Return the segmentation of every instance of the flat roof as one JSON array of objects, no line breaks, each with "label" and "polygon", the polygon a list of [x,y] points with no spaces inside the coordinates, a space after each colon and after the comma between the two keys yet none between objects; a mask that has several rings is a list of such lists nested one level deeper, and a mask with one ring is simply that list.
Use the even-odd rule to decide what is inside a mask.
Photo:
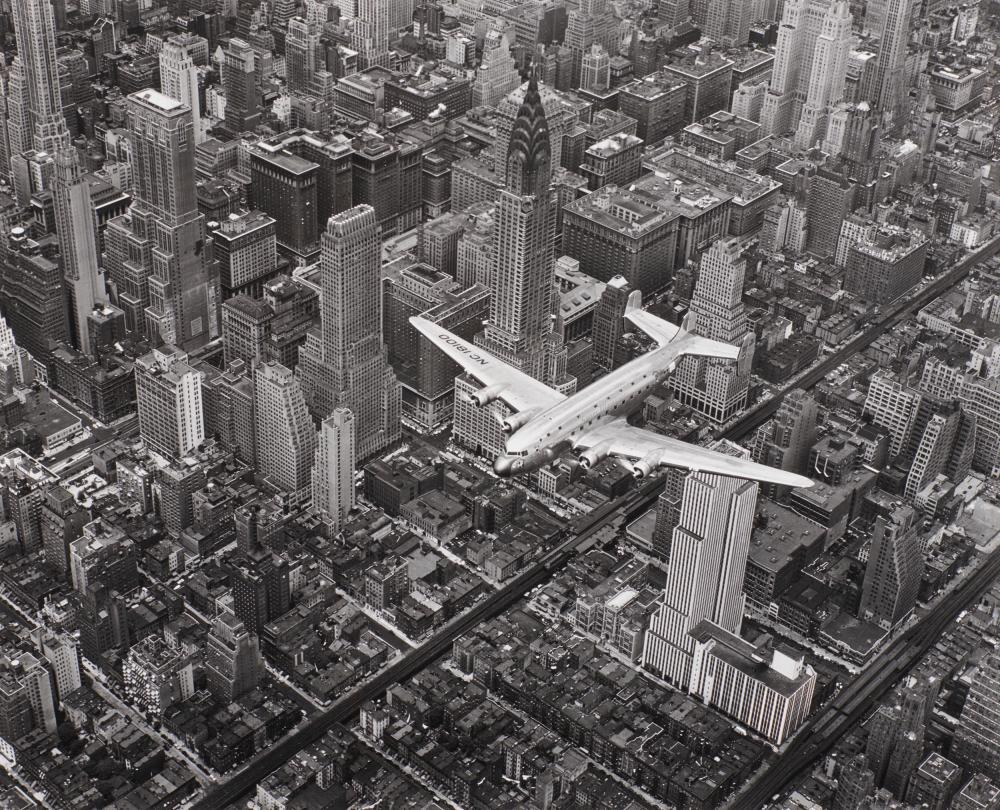
[{"label": "flat roof", "polygon": [[180,101],[164,94],[156,90],[149,88],[137,92],[132,94],[131,98],[143,101],[150,106],[152,106],[164,111],[172,111],[186,106]]}]

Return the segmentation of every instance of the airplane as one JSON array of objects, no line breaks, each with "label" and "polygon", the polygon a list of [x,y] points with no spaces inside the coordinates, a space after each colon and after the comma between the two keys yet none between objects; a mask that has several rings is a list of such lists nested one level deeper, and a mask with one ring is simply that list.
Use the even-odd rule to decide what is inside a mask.
[{"label": "airplane", "polygon": [[673,372],[681,356],[690,355],[737,360],[739,347],[701,337],[691,332],[691,314],[680,327],[641,309],[641,292],[631,292],[624,317],[656,341],[658,346],[568,397],[419,315],[409,318],[411,325],[485,387],[467,395],[478,408],[499,400],[514,411],[500,423],[506,437],[505,452],[494,461],[494,472],[504,478],[536,470],[571,449],[578,452],[578,462],[587,470],[606,458],[615,457],[630,465],[635,479],[642,479],[663,466],[704,472],[794,487],[810,487],[814,482],[803,476],[715,451],[628,425],[626,415],[639,408],[647,395]]}]

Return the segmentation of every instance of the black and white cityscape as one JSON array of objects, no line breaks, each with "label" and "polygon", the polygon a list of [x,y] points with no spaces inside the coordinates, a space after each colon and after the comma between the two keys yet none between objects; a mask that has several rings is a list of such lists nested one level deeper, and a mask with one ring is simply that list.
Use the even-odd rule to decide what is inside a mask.
[{"label": "black and white cityscape", "polygon": [[1000,0],[0,0],[0,810],[1000,810]]}]

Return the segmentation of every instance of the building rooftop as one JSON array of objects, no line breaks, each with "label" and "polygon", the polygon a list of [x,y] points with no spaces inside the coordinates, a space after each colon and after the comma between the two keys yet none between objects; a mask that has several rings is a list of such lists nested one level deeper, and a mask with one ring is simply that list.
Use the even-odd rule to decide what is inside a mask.
[{"label": "building rooftop", "polygon": [[181,102],[154,89],[148,88],[132,94],[130,98],[143,102],[146,105],[165,112],[169,112],[188,108]]},{"label": "building rooftop", "polygon": [[754,528],[749,551],[749,559],[760,568],[767,570],[777,570],[801,549],[810,547],[821,541],[827,532],[824,528],[787,508],[767,499],[761,499],[759,503],[759,518],[763,524]]}]

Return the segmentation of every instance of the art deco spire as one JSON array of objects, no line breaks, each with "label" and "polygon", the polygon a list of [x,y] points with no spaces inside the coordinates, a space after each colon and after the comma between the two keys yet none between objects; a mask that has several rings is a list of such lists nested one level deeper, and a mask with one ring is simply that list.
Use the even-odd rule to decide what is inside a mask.
[{"label": "art deco spire", "polygon": [[538,86],[536,73],[533,69],[524,97],[513,126],[507,154],[507,174],[510,190],[519,195],[540,195],[546,193],[551,179],[551,150],[548,125]]}]

